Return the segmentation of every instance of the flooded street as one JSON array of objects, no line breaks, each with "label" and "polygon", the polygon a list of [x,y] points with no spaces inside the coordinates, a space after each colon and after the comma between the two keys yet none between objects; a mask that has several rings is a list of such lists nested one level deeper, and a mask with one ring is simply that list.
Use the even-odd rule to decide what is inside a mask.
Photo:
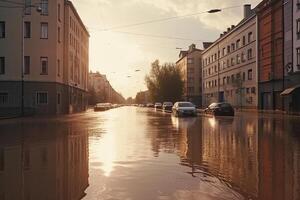
[{"label": "flooded street", "polygon": [[217,118],[207,117],[187,118],[176,118],[166,113],[156,112],[146,108],[124,107],[104,112],[90,112],[57,118],[45,118],[4,120],[0,121],[0,200],[75,200],[79,199],[90,200],[160,200],[187,199],[196,200],[229,199],[294,200],[300,199],[300,118],[253,114],[249,113],[239,114],[234,118],[229,117]]}]

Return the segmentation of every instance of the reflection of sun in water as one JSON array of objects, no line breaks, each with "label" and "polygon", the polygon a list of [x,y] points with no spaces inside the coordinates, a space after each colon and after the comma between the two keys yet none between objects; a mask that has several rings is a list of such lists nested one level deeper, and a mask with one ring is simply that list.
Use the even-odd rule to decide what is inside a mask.
[{"label": "reflection of sun in water", "polygon": [[103,164],[102,168],[105,176],[110,176],[111,172],[113,171],[114,165],[114,161],[116,157],[115,146],[115,138],[114,134],[108,134],[103,138],[102,145],[101,145],[103,149],[102,154],[102,158],[101,160]]},{"label": "reflection of sun in water", "polygon": [[208,121],[211,127],[214,128],[216,127],[216,119],[214,118],[209,118]]}]

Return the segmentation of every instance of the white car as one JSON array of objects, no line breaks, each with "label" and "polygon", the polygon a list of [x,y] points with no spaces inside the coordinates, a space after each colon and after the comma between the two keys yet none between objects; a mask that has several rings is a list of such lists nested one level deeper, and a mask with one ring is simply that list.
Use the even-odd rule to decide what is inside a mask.
[{"label": "white car", "polygon": [[176,102],[173,107],[172,110],[173,114],[178,117],[183,116],[197,116],[197,110],[195,106],[195,105],[190,102]]}]

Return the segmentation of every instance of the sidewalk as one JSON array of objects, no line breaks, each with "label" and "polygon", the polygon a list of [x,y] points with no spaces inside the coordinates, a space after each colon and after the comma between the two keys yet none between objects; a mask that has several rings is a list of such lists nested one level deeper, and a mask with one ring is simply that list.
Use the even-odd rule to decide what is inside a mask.
[{"label": "sidewalk", "polygon": [[[253,113],[270,114],[278,114],[285,115],[296,116],[300,116],[300,112],[289,112],[278,110],[266,110],[250,109],[235,109],[235,112],[244,113],[248,113],[246,112]],[[198,113],[203,113],[204,111],[204,109],[197,109]]]}]

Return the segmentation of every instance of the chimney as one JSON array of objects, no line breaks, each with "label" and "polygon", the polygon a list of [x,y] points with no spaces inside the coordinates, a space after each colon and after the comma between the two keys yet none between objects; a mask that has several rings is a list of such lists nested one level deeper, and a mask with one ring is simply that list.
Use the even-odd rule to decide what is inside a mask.
[{"label": "chimney", "polygon": [[225,32],[224,30],[223,35],[227,34],[226,30]]},{"label": "chimney", "polygon": [[235,25],[231,25],[231,30],[235,28]]},{"label": "chimney", "polygon": [[191,51],[195,49],[196,47],[196,45],[195,44],[191,44],[189,47],[189,51]]},{"label": "chimney", "polygon": [[229,28],[231,27],[227,28],[227,32],[230,32],[231,29]]},{"label": "chimney", "polygon": [[249,17],[251,14],[251,4],[245,4],[244,7],[244,19]]},{"label": "chimney", "polygon": [[222,34],[221,32],[220,37],[223,37],[223,33]]}]

